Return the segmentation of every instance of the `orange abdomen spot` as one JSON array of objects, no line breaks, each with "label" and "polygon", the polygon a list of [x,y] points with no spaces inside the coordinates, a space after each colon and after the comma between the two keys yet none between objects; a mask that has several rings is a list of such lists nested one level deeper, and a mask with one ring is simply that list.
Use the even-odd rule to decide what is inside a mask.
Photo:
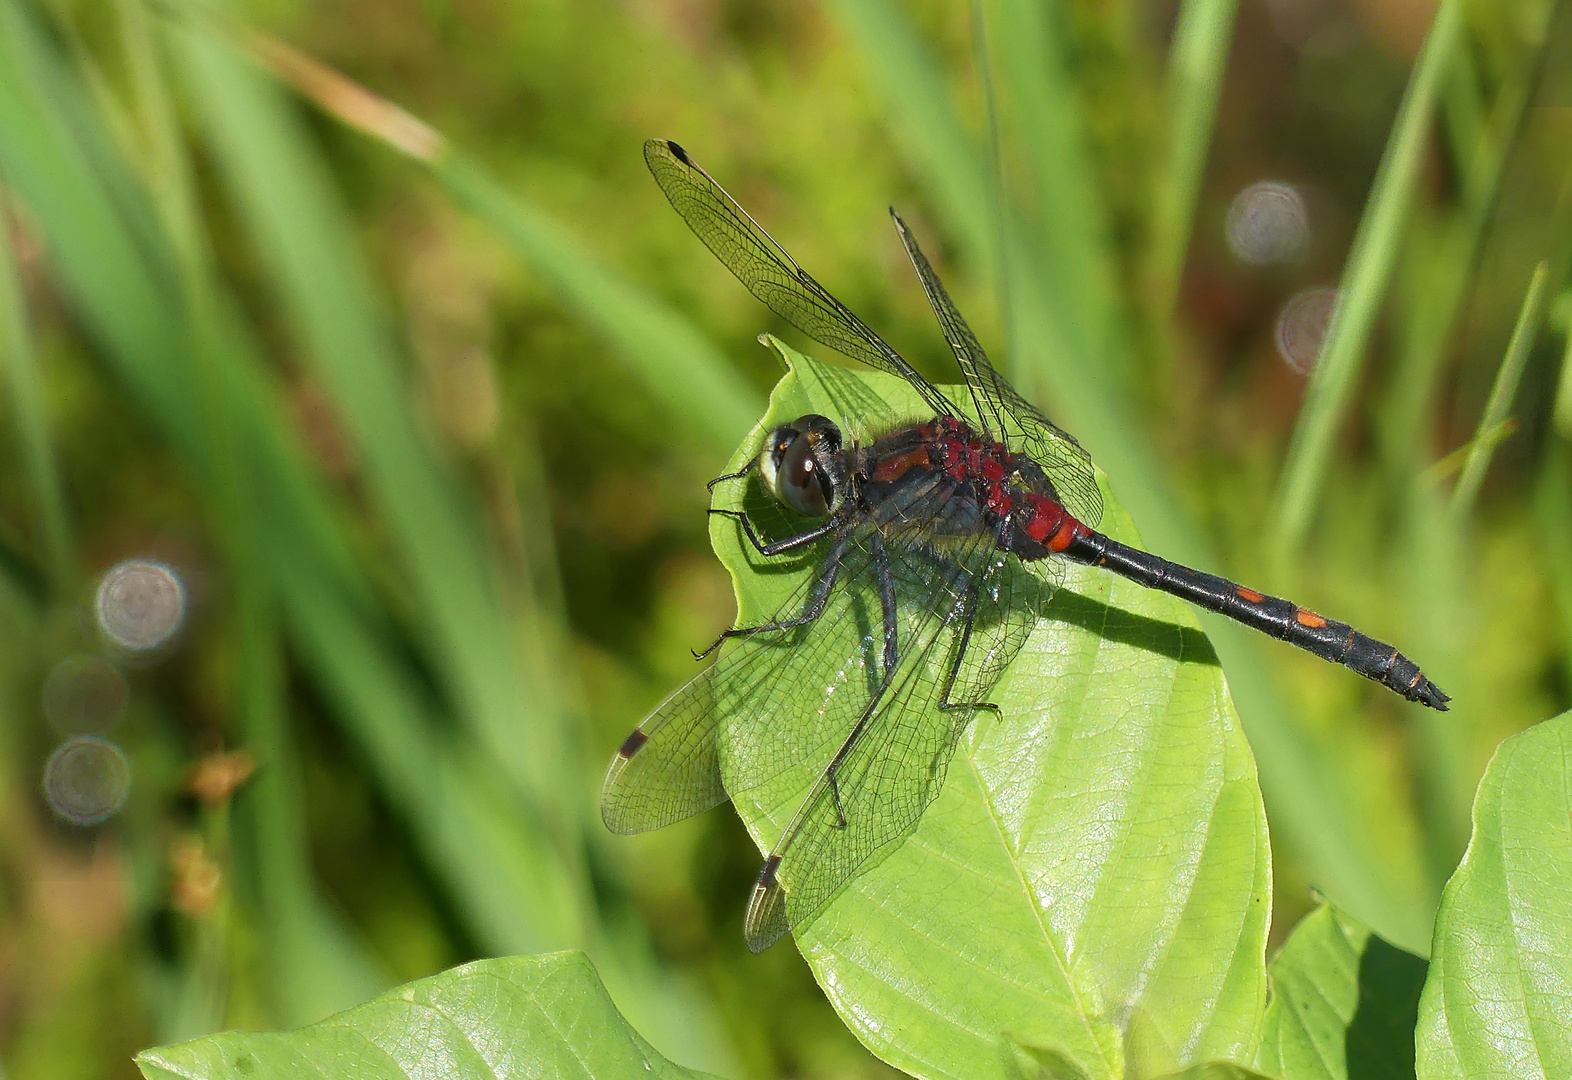
[{"label": "orange abdomen spot", "polygon": [[1298,623],[1309,628],[1317,629],[1327,625],[1327,620],[1318,614],[1303,608],[1297,608],[1295,618]]},{"label": "orange abdomen spot", "polygon": [[1249,588],[1240,586],[1236,588],[1236,594],[1242,599],[1251,604],[1257,604],[1262,602],[1265,598],[1264,594]]}]

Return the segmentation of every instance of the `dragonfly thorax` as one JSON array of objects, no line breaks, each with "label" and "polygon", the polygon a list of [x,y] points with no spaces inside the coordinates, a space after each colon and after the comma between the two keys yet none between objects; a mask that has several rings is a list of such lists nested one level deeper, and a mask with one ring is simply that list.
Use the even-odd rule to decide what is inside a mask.
[{"label": "dragonfly thorax", "polygon": [[837,510],[843,500],[844,473],[841,431],[830,419],[818,414],[807,414],[788,424],[777,427],[770,434],[757,459],[758,469],[768,491],[781,503],[809,517],[822,517]]}]

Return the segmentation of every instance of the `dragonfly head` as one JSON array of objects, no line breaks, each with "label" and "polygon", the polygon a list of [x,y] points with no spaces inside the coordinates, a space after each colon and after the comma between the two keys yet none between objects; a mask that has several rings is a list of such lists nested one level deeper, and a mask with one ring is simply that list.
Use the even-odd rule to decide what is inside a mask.
[{"label": "dragonfly head", "polygon": [[758,458],[758,466],[766,487],[777,500],[808,517],[822,517],[836,509],[841,499],[840,429],[826,417],[808,413],[789,424],[779,426],[771,432]]}]

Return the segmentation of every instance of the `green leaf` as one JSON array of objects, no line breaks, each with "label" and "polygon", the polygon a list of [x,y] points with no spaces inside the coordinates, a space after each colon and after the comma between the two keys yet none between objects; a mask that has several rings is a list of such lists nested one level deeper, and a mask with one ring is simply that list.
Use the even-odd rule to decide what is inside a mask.
[{"label": "green leaf", "polygon": [[[1004,1075],[1010,1080],[1088,1080],[1088,1074],[1058,1051],[1017,1042],[1006,1037]],[[1233,1062],[1204,1062],[1173,1073],[1166,1074],[1159,1080],[1269,1080],[1264,1074]]]},{"label": "green leaf", "polygon": [[1420,1080],[1448,1077],[1554,1077],[1572,1074],[1572,919],[1572,714],[1563,714],[1503,742],[1488,765],[1474,802],[1472,838],[1466,855],[1444,891],[1437,922],[1430,973],[1420,1005],[1416,1050]]},{"label": "green leaf", "polygon": [[1427,962],[1384,941],[1352,917],[1330,905],[1323,905],[1300,922],[1268,969],[1272,993],[1256,1058],[1256,1068],[1287,1080],[1383,1080],[1414,1076],[1413,1034]]},{"label": "green leaf", "polygon": [[[1262,1016],[1270,875],[1265,819],[1255,769],[1213,652],[1184,604],[1093,569],[1065,564],[1065,583],[1025,648],[990,696],[1002,713],[978,715],[956,754],[943,790],[910,838],[851,882],[814,921],[799,929],[798,942],[832,1003],[863,1042],[892,1065],[924,1077],[999,1075],[1001,1036],[1050,1048],[1091,1077],[1156,1075],[1209,1059],[1248,1057]],[[865,433],[853,418],[921,416],[920,403],[907,385],[891,377],[819,364],[773,341],[792,369],[775,389],[768,415],[731,463],[739,468],[769,426],[811,411],[830,416],[852,434]],[[809,571],[801,565],[761,574],[729,519],[716,518],[711,538],[735,580],[742,624],[767,618]],[[793,806],[743,797],[738,809],[761,847],[774,840]],[[1134,528],[1106,490],[1105,531],[1134,542]],[[814,771],[811,763],[798,769],[802,785]]]},{"label": "green leaf", "polygon": [[245,1078],[249,1080],[297,1080],[302,1076],[359,1080],[493,1080],[504,1077],[588,1077],[641,1076],[679,1080],[706,1076],[674,1065],[656,1053],[620,1015],[587,957],[577,951],[479,961],[407,985],[314,1025],[287,1033],[227,1032],[138,1054],[137,1063],[147,1080]]}]

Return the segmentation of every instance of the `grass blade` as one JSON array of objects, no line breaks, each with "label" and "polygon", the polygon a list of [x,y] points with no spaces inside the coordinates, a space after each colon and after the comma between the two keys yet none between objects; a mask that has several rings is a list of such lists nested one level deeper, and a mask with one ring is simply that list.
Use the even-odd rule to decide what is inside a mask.
[{"label": "grass blade", "polygon": [[433,171],[457,204],[487,223],[537,272],[553,285],[570,307],[606,340],[672,414],[713,448],[731,448],[750,428],[762,405],[762,398],[742,381],[732,366],[689,321],[595,261],[566,230],[504,188],[463,155],[450,154],[434,164]]},{"label": "grass blade", "polygon": [[891,117],[918,182],[926,188],[975,265],[990,271],[999,264],[996,224],[990,209],[994,195],[985,153],[966,130],[945,89],[949,81],[942,68],[899,10],[886,0],[835,0],[832,6],[862,48],[862,52],[882,86]]},{"label": "grass blade", "polygon": [[118,0],[119,22],[143,129],[148,133],[151,191],[179,267],[196,386],[202,407],[193,425],[207,440],[205,456],[215,482],[209,486],[209,515],[229,561],[240,680],[237,711],[245,744],[264,766],[236,804],[233,858],[237,866],[250,870],[251,898],[260,920],[276,1016],[288,1023],[308,1022],[359,1003],[384,988],[388,982],[318,890],[311,868],[298,766],[288,729],[283,666],[273,605],[256,539],[267,532],[240,467],[236,414],[245,408],[226,391],[223,369],[236,359],[225,352],[218,324],[220,305],[213,283],[218,281],[184,146],[146,11],[140,0]]},{"label": "grass blade", "polygon": [[1117,340],[1114,251],[1108,217],[1087,146],[1084,118],[1069,63],[1070,43],[1062,40],[1065,18],[1026,0],[995,0],[995,27],[991,47],[997,53],[1009,104],[1005,119],[1016,131],[1012,143],[1022,148],[1034,200],[1029,217],[1034,227],[1027,246],[1043,277],[1039,302],[1051,304],[1069,352],[1058,363],[1080,362],[1096,368],[1111,365],[1121,371],[1128,352]]},{"label": "grass blade", "polygon": [[[229,395],[240,468],[258,504],[257,519],[266,531],[255,541],[290,628],[314,666],[310,673],[329,691],[354,742],[378,767],[375,774],[395,800],[476,938],[485,948],[499,951],[549,948],[573,917],[574,905],[547,890],[552,880],[529,856],[536,844],[521,826],[517,801],[486,794],[507,791],[491,759],[462,759],[433,743],[432,732],[452,726],[407,670],[406,650],[372,614],[372,593],[346,544],[320,483],[309,470],[295,431],[233,306],[221,297],[218,327],[228,362],[220,368],[224,393]],[[211,467],[188,377],[190,343],[176,299],[179,288],[168,249],[120,162],[111,155],[43,33],[17,5],[7,2],[0,9],[0,164],[38,223],[53,276],[120,381],[196,477]]]},{"label": "grass blade", "polygon": [[1476,679],[1477,666],[1470,663],[1468,627],[1476,610],[1470,595],[1470,553],[1463,541],[1466,534],[1453,525],[1442,489],[1414,480],[1403,496],[1400,539],[1392,560],[1406,610],[1404,641],[1424,662],[1425,670],[1453,696],[1450,713],[1423,710],[1414,719],[1408,754],[1429,882],[1437,890],[1446,881],[1468,841],[1470,799],[1478,777],[1469,746],[1470,715],[1477,716],[1481,701]]},{"label": "grass blade", "polygon": [[1549,263],[1542,261],[1536,266],[1505,354],[1452,496],[1449,510],[1455,525],[1470,512],[1481,488],[1496,444],[1484,435],[1503,423],[1515,397],[1529,354],[1540,327],[1550,275]]},{"label": "grass blade", "polygon": [[1462,35],[1462,0],[1441,0],[1422,50],[1414,68],[1379,167],[1344,270],[1339,301],[1306,396],[1282,472],[1270,539],[1275,559],[1284,564],[1300,549],[1314,514],[1339,427],[1347,409],[1401,244],[1403,230],[1418,182],[1422,153],[1434,116],[1442,82]]},{"label": "grass blade", "polygon": [[302,645],[302,658],[369,759],[386,792],[408,820],[425,855],[465,905],[468,925],[485,948],[501,953],[544,951],[562,943],[578,919],[575,896],[538,830],[516,827],[517,803],[503,777],[439,732],[443,725],[438,706],[389,655],[389,651],[328,582],[298,571],[283,582],[285,605]]},{"label": "grass blade", "polygon": [[[370,486],[389,524],[419,600],[422,631],[462,715],[535,803],[549,829],[567,829],[578,803],[564,779],[561,721],[547,671],[527,685],[516,676],[516,648],[504,616],[476,513],[421,437],[399,370],[398,352],[363,265],[351,255],[357,248],[320,164],[308,153],[298,122],[250,63],[204,26],[193,24],[178,32],[192,89],[240,213],[278,287],[278,301],[360,447]],[[566,860],[560,872],[576,877]]]},{"label": "grass blade", "polygon": [[[278,90],[209,22],[180,30],[194,85],[203,93],[208,130],[241,212],[283,287],[278,298],[362,447],[371,484],[412,571],[438,669],[479,745],[442,735],[439,710],[389,658],[378,634],[280,568],[290,607],[314,651],[340,653],[317,669],[377,762],[378,774],[423,840],[423,846],[473,913],[483,941],[493,948],[533,952],[570,945],[589,949],[635,1015],[652,1020],[662,1044],[691,1044],[707,1009],[699,999],[669,1010],[654,957],[621,935],[612,950],[590,892],[580,823],[589,800],[576,781],[584,774],[571,757],[561,662],[540,633],[544,623],[528,589],[516,591],[511,622],[497,599],[503,590],[475,508],[424,441],[407,403],[394,344],[332,188]],[[725,430],[730,379],[713,399],[698,398],[711,432]],[[665,340],[665,382],[686,386],[676,366],[684,341]],[[595,303],[595,267],[583,259],[576,286]],[[658,309],[648,303],[633,314],[643,318]]]},{"label": "grass blade", "polygon": [[282,662],[276,628],[256,582],[246,584],[236,599],[241,686],[241,709],[246,745],[263,767],[242,792],[236,806],[236,861],[247,861],[251,888],[259,909],[278,1018],[285,1024],[309,1023],[366,1000],[388,986],[388,978],[379,971],[336,910],[323,898],[311,872],[300,768],[286,712]]},{"label": "grass blade", "polygon": [[1153,194],[1152,239],[1149,277],[1157,319],[1166,321],[1172,316],[1184,267],[1234,30],[1238,0],[1184,0],[1180,8],[1169,55],[1167,76],[1168,138]]},{"label": "grass blade", "polygon": [[38,514],[38,533],[53,592],[58,595],[66,592],[73,570],[73,543],[58,468],[50,441],[46,404],[19,271],[11,241],[11,220],[4,189],[0,186],[0,366],[9,395],[11,419],[15,425],[18,448]]},{"label": "grass blade", "polygon": [[1553,417],[1556,429],[1564,438],[1572,438],[1572,325],[1566,331]]},{"label": "grass blade", "polygon": [[705,437],[713,449],[729,452],[763,407],[763,399],[742,380],[721,353],[683,316],[600,263],[546,213],[490,177],[477,163],[450,147],[442,135],[415,117],[330,68],[279,41],[256,33],[245,38],[253,53],[313,103],[337,119],[427,166],[456,203],[490,225],[627,364],[631,372],[693,432]]},{"label": "grass blade", "polygon": [[1460,206],[1434,225],[1419,217],[1410,237],[1408,266],[1402,276],[1400,339],[1397,367],[1380,414],[1381,457],[1389,480],[1395,490],[1402,490],[1428,453],[1420,437],[1434,400],[1445,350],[1466,300],[1487,227],[1496,208],[1510,153],[1520,138],[1534,86],[1547,57],[1549,35],[1542,33],[1535,57],[1525,57],[1510,68],[1486,122],[1482,121],[1475,66],[1467,50],[1459,50],[1446,89],[1444,116],[1461,176]]},{"label": "grass blade", "polygon": [[1568,446],[1563,438],[1546,456],[1536,488],[1533,510],[1536,524],[1542,540],[1552,598],[1562,637],[1560,659],[1564,677],[1572,681],[1572,496],[1572,472],[1567,465]]}]

